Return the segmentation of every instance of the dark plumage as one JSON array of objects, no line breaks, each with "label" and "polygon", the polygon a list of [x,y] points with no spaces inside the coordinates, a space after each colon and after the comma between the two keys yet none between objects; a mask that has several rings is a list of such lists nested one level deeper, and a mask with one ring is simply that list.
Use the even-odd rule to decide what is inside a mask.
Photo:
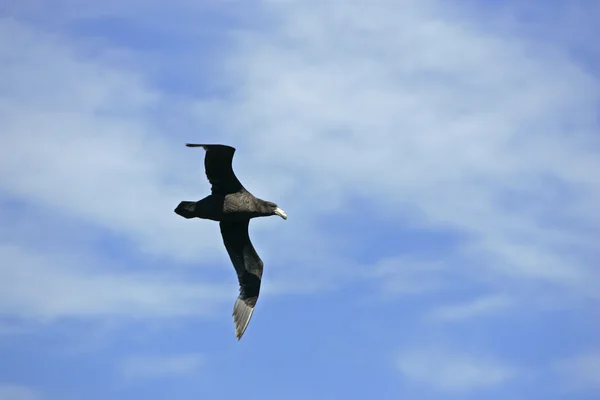
[{"label": "dark plumage", "polygon": [[241,339],[247,327],[254,310],[259,295],[263,268],[263,263],[252,245],[248,232],[249,223],[251,218],[277,215],[287,220],[287,215],[274,203],[258,199],[245,189],[233,172],[232,163],[235,148],[224,145],[186,144],[187,147],[202,147],[206,152],[204,163],[206,175],[211,185],[211,195],[196,202],[188,201],[181,201],[174,211],[179,215],[185,218],[198,218],[219,221],[223,241],[237,274],[240,287],[240,293],[234,305],[233,314],[237,339]]}]

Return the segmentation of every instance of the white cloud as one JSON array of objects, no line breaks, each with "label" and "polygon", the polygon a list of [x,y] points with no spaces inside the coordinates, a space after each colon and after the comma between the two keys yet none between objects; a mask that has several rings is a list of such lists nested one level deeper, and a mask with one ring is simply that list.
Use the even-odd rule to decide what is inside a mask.
[{"label": "white cloud", "polygon": [[223,305],[232,303],[237,294],[235,280],[229,284],[197,282],[162,273],[137,273],[99,272],[102,268],[94,260],[46,254],[36,254],[29,250],[13,246],[0,245],[0,313],[22,318],[47,319],[74,316],[80,317],[101,316],[154,316],[201,315],[209,313]]},{"label": "white cloud", "polygon": [[25,386],[6,383],[0,382],[0,399],[5,400],[38,400],[43,397],[35,390],[31,388]]},{"label": "white cloud", "polygon": [[[210,188],[203,175],[201,154],[186,152],[182,142],[157,135],[153,126],[153,114],[162,101],[160,95],[144,83],[143,78],[135,73],[121,70],[98,59],[82,57],[73,43],[9,20],[0,20],[0,32],[5,44],[0,46],[4,56],[13,61],[0,63],[0,72],[6,81],[1,90],[5,100],[0,103],[0,114],[4,115],[0,127],[4,133],[0,139],[0,187],[5,194],[39,207],[45,207],[92,224],[132,240],[145,252],[168,255],[173,258],[186,260],[213,257],[221,242],[208,224],[190,224],[175,215],[173,210],[180,200],[201,198],[202,189]],[[181,158],[184,154],[190,157],[185,163]]]},{"label": "white cloud", "polygon": [[455,321],[464,320],[480,316],[484,316],[497,313],[501,311],[505,310],[513,304],[512,300],[507,295],[490,295],[488,296],[480,297],[467,302],[456,304],[440,306],[435,309],[429,314],[429,318],[438,321]]},{"label": "white cloud", "polygon": [[492,387],[506,382],[514,377],[513,369],[490,360],[484,359],[480,356],[474,356],[430,349],[412,350],[399,355],[396,365],[401,374],[407,379],[422,385],[429,385],[440,391],[452,393],[460,393]]},{"label": "white cloud", "polygon": [[591,283],[598,276],[590,262],[573,256],[573,248],[586,255],[594,254],[600,214],[594,204],[600,200],[599,178],[588,172],[600,168],[592,137],[599,130],[593,119],[599,84],[559,48],[543,47],[525,37],[503,37],[475,25],[459,11],[443,15],[435,2],[412,2],[402,6],[402,13],[393,2],[335,3],[272,2],[267,5],[277,21],[265,33],[239,33],[240,44],[230,62],[230,78],[238,84],[230,99],[219,106],[210,101],[200,117],[227,120],[231,141],[242,142],[246,154],[244,171],[267,166],[282,173],[294,185],[274,187],[276,197],[295,208],[318,216],[333,209],[354,207],[345,200],[361,196],[369,198],[375,208],[360,210],[370,214],[385,214],[401,223],[433,229],[449,229],[464,235],[466,244],[462,246],[463,266],[476,280],[493,273],[514,280],[556,285],[588,296],[594,293]]},{"label": "white cloud", "polygon": [[196,373],[203,364],[204,358],[201,354],[177,354],[173,355],[145,356],[135,356],[129,357],[123,360],[120,366],[121,373],[125,378],[134,379],[152,379],[164,377],[185,375]]}]

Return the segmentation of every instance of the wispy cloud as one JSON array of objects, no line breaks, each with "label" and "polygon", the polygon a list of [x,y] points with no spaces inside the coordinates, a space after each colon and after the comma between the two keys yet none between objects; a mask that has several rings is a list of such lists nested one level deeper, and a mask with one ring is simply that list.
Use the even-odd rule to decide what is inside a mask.
[{"label": "wispy cloud", "polygon": [[31,388],[24,386],[0,382],[0,399],[5,400],[41,400],[42,398],[39,392]]},{"label": "wispy cloud", "polygon": [[30,250],[17,247],[0,245],[0,313],[20,318],[43,319],[53,319],[62,317],[121,316],[139,316],[202,315],[210,312],[235,296],[236,290],[232,285],[197,283],[182,279],[178,279],[168,274],[117,273],[100,272],[102,266],[93,264],[97,261],[45,254],[35,254]]},{"label": "wispy cloud", "polygon": [[575,386],[579,388],[584,387],[591,387],[600,394],[600,351],[594,350],[589,351],[565,360],[560,361],[556,365],[556,371],[566,378],[569,386]]},{"label": "wispy cloud", "polygon": [[[100,57],[84,58],[79,55],[73,42],[9,20],[2,20],[0,27],[3,37],[12,39],[2,46],[4,54],[14,62],[0,65],[6,83],[2,93],[13,100],[0,103],[3,131],[11,132],[1,138],[0,180],[4,195],[38,207],[44,207],[126,238],[141,251],[153,254],[167,254],[172,258],[187,260],[214,256],[220,240],[207,225],[182,223],[181,219],[173,218],[172,211],[180,198],[197,196],[197,190],[192,190],[201,176],[201,164],[188,173],[177,172],[190,169],[171,151],[175,145],[156,133],[152,123],[154,110],[161,105],[161,97],[139,74],[112,66]],[[194,238],[205,233],[203,241]]]},{"label": "wispy cloud", "polygon": [[442,262],[436,261],[423,261],[412,258],[395,257],[380,260],[377,264],[372,266],[365,275],[368,277],[377,281],[379,285],[379,294],[384,298],[394,298],[398,296],[409,295],[420,295],[434,291],[438,291],[444,287],[443,281],[447,273]]},{"label": "wispy cloud", "polygon": [[396,365],[400,373],[408,380],[423,385],[431,386],[444,392],[468,392],[474,390],[487,388],[502,384],[513,378],[516,374],[512,368],[484,358],[479,355],[475,356],[432,349],[424,349],[422,350],[413,350],[400,354],[397,360]]},{"label": "wispy cloud", "polygon": [[[588,295],[592,293],[590,282],[598,275],[589,262],[571,254],[573,246],[590,255],[595,252],[589,229],[597,236],[598,211],[588,199],[600,199],[600,184],[587,172],[600,166],[591,142],[596,129],[592,117],[599,84],[564,53],[559,57],[531,41],[485,34],[482,27],[468,23],[470,15],[455,11],[453,21],[440,13],[435,2],[414,2],[400,12],[390,2],[356,3],[337,8],[330,4],[268,3],[278,22],[267,33],[240,33],[241,45],[231,59],[230,77],[239,83],[228,102],[206,104],[202,118],[219,118],[229,123],[225,130],[238,141],[244,138],[236,133],[251,129],[254,137],[243,146],[255,157],[251,163],[284,171],[287,181],[296,181],[296,186],[277,188],[277,194],[294,207],[309,203],[313,214],[349,207],[348,193],[364,198],[370,212],[383,214],[399,222],[430,229],[450,229],[466,238],[459,250],[463,269],[478,280],[489,274],[515,281],[528,281],[539,286],[556,285]],[[568,125],[576,128],[568,140],[563,127]],[[270,146],[276,136],[278,146]],[[321,198],[316,204],[309,199]]]},{"label": "wispy cloud", "polygon": [[201,354],[177,354],[173,355],[145,356],[133,356],[122,360],[120,367],[121,374],[126,378],[131,379],[151,379],[191,374],[196,373],[203,364],[204,358]]},{"label": "wispy cloud", "polygon": [[497,313],[505,310],[513,304],[510,298],[505,295],[491,295],[489,296],[480,297],[470,301],[462,303],[440,306],[430,312],[428,317],[435,321],[455,321],[464,320],[479,316],[484,316]]}]

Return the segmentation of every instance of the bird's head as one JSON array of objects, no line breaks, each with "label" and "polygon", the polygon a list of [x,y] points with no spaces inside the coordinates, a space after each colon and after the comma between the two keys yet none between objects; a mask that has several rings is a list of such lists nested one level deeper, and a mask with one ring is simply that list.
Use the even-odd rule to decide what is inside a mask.
[{"label": "bird's head", "polygon": [[287,214],[280,208],[275,203],[267,201],[263,201],[263,206],[267,215],[277,215],[284,219],[285,221],[287,218]]}]

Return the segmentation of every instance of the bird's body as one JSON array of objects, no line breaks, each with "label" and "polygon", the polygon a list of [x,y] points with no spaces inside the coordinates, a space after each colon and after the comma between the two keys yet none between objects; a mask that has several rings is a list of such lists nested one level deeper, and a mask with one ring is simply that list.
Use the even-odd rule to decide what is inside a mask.
[{"label": "bird's body", "polygon": [[233,147],[222,145],[185,144],[189,147],[202,147],[206,150],[205,163],[206,176],[211,184],[211,194],[198,201],[182,201],[175,210],[177,214],[187,219],[194,218],[208,219],[219,222],[223,241],[237,274],[240,287],[240,294],[234,306],[233,315],[236,328],[236,336],[239,340],[246,330],[259,295],[263,269],[263,263],[254,248],[248,234],[249,221],[253,218],[277,215],[287,220],[287,215],[274,203],[258,199],[245,189],[234,174],[232,167],[232,161],[235,151]]}]

